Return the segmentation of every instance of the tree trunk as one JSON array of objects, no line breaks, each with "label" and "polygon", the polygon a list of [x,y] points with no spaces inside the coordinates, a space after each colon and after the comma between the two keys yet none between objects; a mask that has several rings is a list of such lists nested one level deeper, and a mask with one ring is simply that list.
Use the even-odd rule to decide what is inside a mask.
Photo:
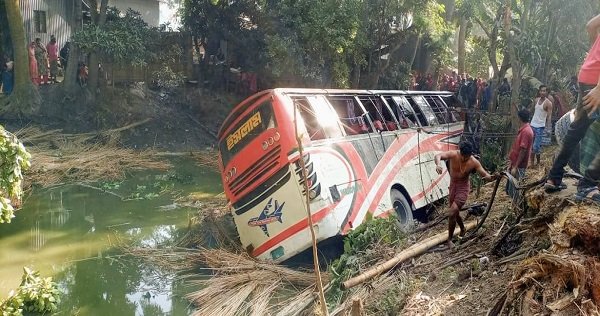
[{"label": "tree trunk", "polygon": [[489,108],[492,112],[496,112],[498,105],[498,88],[500,84],[505,76],[507,71],[510,67],[510,58],[507,52],[505,52],[505,56],[503,57],[503,61],[501,66],[499,70],[494,73],[494,77],[491,81],[491,86],[490,88],[492,92],[491,100],[490,101],[491,103]]},{"label": "tree trunk", "polygon": [[[100,60],[97,52],[91,52],[89,58],[89,65],[88,69],[89,73],[88,80],[88,90],[90,91],[92,98],[95,99],[98,87],[100,74],[99,70],[99,66]],[[96,22],[99,27],[102,28],[106,21],[106,13],[108,4],[108,0],[101,0],[100,11],[96,16],[97,20]]]},{"label": "tree trunk", "polygon": [[[519,109],[519,101],[523,71],[522,63],[520,56],[518,56],[514,37],[510,32],[512,27],[511,10],[511,0],[506,0],[505,22],[504,25],[507,42],[507,46],[510,57],[511,66],[513,75],[512,81],[510,110],[511,116],[511,132],[516,133],[520,125],[517,113]],[[520,20],[521,24],[521,32],[526,33],[528,30],[528,22],[531,6],[531,0],[525,0],[523,3],[524,10]]]},{"label": "tree trunk", "polygon": [[[342,283],[342,288],[346,290],[380,275],[399,265],[401,263],[426,252],[431,248],[440,244],[448,240],[448,232],[445,231],[418,242],[396,254],[393,258],[372,267],[368,270],[354,277],[349,279]],[[470,230],[478,226],[477,221],[472,221],[464,224],[466,231]],[[460,232],[456,230],[452,233],[456,235]]]},{"label": "tree trunk", "polygon": [[378,60],[376,72],[373,75],[368,85],[370,88],[374,89],[378,88],[378,84],[379,80],[388,68],[390,64],[394,54],[400,49],[405,42],[405,38],[398,38],[396,44],[387,51],[388,57],[384,62],[381,62],[381,50],[378,51]]},{"label": "tree trunk", "polygon": [[419,33],[416,40],[413,52],[409,61],[409,71],[412,71],[413,69],[414,64],[421,42],[421,34]]},{"label": "tree trunk", "polygon": [[[77,78],[80,51],[78,47],[71,42],[69,53],[66,70],[64,76],[64,89],[67,94],[74,93],[78,89]],[[73,0],[74,4],[74,20],[72,26],[72,32],[79,30],[82,25],[82,7],[81,0]]]},{"label": "tree trunk", "polygon": [[461,14],[460,21],[458,41],[458,73],[462,75],[465,71],[465,65],[466,51],[465,47],[466,41],[466,36],[468,23],[466,16],[462,15]]},{"label": "tree trunk", "polygon": [[9,100],[10,106],[5,111],[28,114],[35,112],[40,103],[40,97],[36,88],[32,83],[29,71],[29,58],[25,33],[22,17],[19,6],[19,0],[5,0],[5,4],[12,43],[14,56],[14,74],[15,86]]},{"label": "tree trunk", "polygon": [[453,20],[455,9],[455,0],[445,0],[441,2],[444,4],[445,8],[445,20],[448,24],[449,23]]}]

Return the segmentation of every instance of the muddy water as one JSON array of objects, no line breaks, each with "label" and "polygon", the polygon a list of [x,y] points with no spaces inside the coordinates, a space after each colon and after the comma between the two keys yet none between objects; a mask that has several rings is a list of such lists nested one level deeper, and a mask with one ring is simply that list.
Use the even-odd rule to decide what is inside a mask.
[{"label": "muddy water", "polygon": [[59,315],[190,315],[188,304],[181,296],[189,290],[173,275],[160,271],[122,252],[117,245],[122,242],[144,246],[153,246],[167,244],[181,234],[196,211],[193,207],[173,204],[175,195],[184,196],[191,192],[201,192],[210,197],[223,191],[218,175],[215,171],[196,166],[190,159],[173,159],[174,169],[167,172],[147,172],[135,174],[121,183],[100,183],[92,185],[114,193],[110,194],[92,188],[74,185],[45,190],[35,190],[28,198],[12,223],[0,225],[0,298],[5,298],[8,292],[19,284],[23,266],[28,266],[40,271],[45,276],[52,276],[57,283],[62,294]]}]

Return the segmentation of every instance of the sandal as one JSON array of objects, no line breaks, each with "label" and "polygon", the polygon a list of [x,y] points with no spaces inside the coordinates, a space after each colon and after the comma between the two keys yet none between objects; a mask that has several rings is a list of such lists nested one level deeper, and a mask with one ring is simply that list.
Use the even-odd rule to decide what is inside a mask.
[{"label": "sandal", "polygon": [[558,184],[554,184],[554,180],[550,180],[544,184],[544,191],[545,189],[546,193],[550,193],[557,192],[563,190],[567,188],[567,185],[563,182],[562,181]]},{"label": "sandal", "polygon": [[600,191],[597,187],[593,186],[595,187],[590,187],[578,189],[578,191],[575,196],[575,200],[578,202],[581,202],[585,200],[600,203]]}]

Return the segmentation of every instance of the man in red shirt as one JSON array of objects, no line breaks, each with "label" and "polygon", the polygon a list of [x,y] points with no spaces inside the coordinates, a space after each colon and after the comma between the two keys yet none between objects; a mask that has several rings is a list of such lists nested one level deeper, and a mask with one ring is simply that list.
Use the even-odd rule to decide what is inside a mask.
[{"label": "man in red shirt", "polygon": [[[577,106],[576,117],[569,127],[560,150],[549,173],[548,180],[545,186],[546,192],[552,192],[560,190],[566,187],[562,182],[564,174],[564,168],[567,164],[575,148],[585,135],[591,124],[599,117],[600,99],[600,36],[597,35],[600,30],[600,15],[597,15],[588,22],[586,26],[587,31],[593,44],[579,72],[578,78],[579,84],[578,102]],[[576,195],[576,200],[590,199],[594,201],[600,202],[600,191],[598,191],[598,184],[600,180],[600,153],[597,153],[595,158],[584,172],[584,178],[578,183],[578,191]]]},{"label": "man in red shirt", "polygon": [[[510,163],[509,167],[509,171],[514,178],[520,180],[524,177],[526,169],[528,166],[528,158],[531,154],[534,138],[534,133],[532,128],[529,123],[530,117],[530,112],[525,109],[518,111],[518,116],[521,122],[521,126],[518,132],[516,139],[511,148],[509,155],[509,159]],[[506,192],[510,196],[515,200],[517,199],[516,189],[511,181],[507,181]]]}]

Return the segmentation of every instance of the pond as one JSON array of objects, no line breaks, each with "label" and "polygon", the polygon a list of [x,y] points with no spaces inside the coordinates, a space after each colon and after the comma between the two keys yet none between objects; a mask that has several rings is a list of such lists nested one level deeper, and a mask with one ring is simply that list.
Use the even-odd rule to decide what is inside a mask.
[{"label": "pond", "polygon": [[[27,198],[11,224],[0,224],[0,298],[5,298],[10,290],[18,287],[24,266],[39,270],[43,276],[52,276],[61,291],[60,315],[190,315],[191,309],[183,296],[188,290],[180,279],[164,271],[157,271],[154,267],[123,253],[119,245],[123,243],[144,246],[153,246],[163,244],[177,238],[185,230],[191,217],[195,215],[199,207],[183,207],[173,203],[175,196],[185,196],[192,191],[208,197],[222,193],[222,186],[218,173],[214,170],[197,166],[191,159],[173,158],[173,169],[165,172],[139,172],[121,182],[93,184],[89,186],[73,185],[34,190]],[[114,194],[105,193],[97,188],[109,191]]]}]

